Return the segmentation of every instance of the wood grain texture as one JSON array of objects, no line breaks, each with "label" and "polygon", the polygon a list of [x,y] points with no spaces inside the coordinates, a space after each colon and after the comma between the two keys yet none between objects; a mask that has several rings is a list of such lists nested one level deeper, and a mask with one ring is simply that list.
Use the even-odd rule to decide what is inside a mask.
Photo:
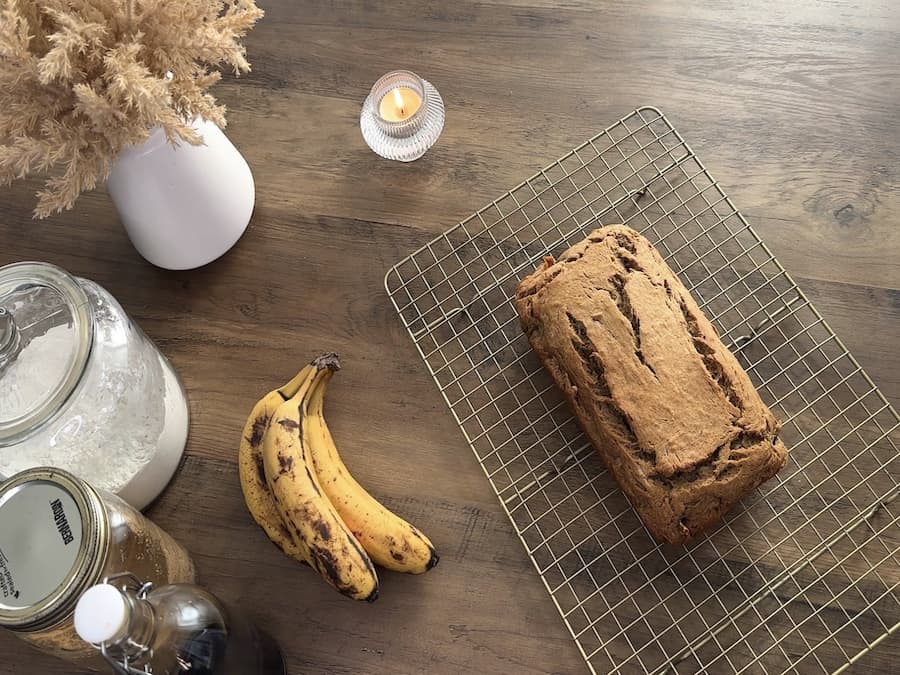
[{"label": "wood grain texture", "polygon": [[[152,268],[131,248],[105,193],[84,195],[75,210],[43,222],[29,220],[37,181],[24,181],[0,192],[0,265],[29,258],[49,261],[106,286],[171,359],[188,387],[193,421],[186,460],[171,485],[147,513],[193,552],[204,584],[226,600],[238,603],[265,624],[284,646],[291,673],[583,673],[584,663],[383,291],[382,276],[393,263],[634,108],[646,104],[661,107],[896,408],[900,396],[900,135],[896,130],[900,88],[900,10],[891,0],[696,2],[653,0],[340,1],[259,0],[268,14],[246,41],[254,72],[238,80],[227,78],[215,92],[229,108],[229,136],[247,157],[257,181],[257,207],[250,228],[230,254],[201,270],[173,273]],[[298,363],[327,348],[342,353],[345,367],[333,384],[328,413],[348,464],[364,484],[432,536],[442,555],[441,566],[421,579],[384,574],[381,599],[371,607],[346,601],[269,545],[243,507],[236,472],[236,442],[245,416],[258,396],[294,373]],[[447,106],[447,126],[437,146],[411,165],[385,162],[366,149],[357,127],[360,104],[379,75],[397,67],[410,67],[438,86]],[[3,634],[0,674],[72,673],[70,668]],[[900,642],[893,636],[854,666],[853,673],[893,673]]]}]

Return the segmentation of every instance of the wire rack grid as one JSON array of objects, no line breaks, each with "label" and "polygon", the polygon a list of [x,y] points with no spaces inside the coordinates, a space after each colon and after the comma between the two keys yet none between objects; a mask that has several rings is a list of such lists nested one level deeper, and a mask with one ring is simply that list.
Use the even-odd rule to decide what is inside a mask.
[{"label": "wire rack grid", "polygon": [[[900,628],[900,501],[897,414],[749,225],[662,112],[646,106],[636,110],[398,263],[385,276],[387,292],[496,493],[590,669],[593,673],[838,673]],[[654,243],[706,312],[777,416],[784,421],[782,437],[790,450],[787,468],[734,509],[714,532],[683,548],[660,545],[652,539],[588,443],[523,335],[511,300],[518,281],[549,254],[557,255],[601,224],[628,223]]]}]

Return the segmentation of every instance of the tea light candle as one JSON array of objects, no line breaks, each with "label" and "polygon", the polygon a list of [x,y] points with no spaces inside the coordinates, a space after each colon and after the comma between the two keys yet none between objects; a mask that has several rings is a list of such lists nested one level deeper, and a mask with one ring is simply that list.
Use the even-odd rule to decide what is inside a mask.
[{"label": "tea light candle", "polygon": [[419,158],[436,142],[443,128],[444,120],[444,106],[439,93],[430,83],[410,71],[394,71],[385,75],[376,82],[364,103],[360,118],[360,128],[365,141],[374,152],[384,158],[408,162]]},{"label": "tea light candle", "polygon": [[390,94],[385,95],[381,100],[379,106],[379,113],[382,119],[392,122],[402,121],[408,118],[417,112],[420,108],[422,103],[422,99],[413,89],[406,87],[399,87],[391,90]]}]

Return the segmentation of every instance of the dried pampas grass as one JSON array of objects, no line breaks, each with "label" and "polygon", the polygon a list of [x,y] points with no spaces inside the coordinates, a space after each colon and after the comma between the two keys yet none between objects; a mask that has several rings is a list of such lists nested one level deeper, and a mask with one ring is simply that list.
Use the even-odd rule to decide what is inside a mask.
[{"label": "dried pampas grass", "polygon": [[206,90],[221,78],[217,67],[228,66],[236,75],[251,70],[240,40],[264,14],[252,0],[0,0],[0,185],[8,186],[12,181],[35,173],[49,176],[37,195],[36,218],[71,208],[79,195],[105,179],[117,154],[127,146],[144,142],[153,127],[161,127],[171,142],[202,143],[188,123],[199,116],[225,127],[225,111]]}]

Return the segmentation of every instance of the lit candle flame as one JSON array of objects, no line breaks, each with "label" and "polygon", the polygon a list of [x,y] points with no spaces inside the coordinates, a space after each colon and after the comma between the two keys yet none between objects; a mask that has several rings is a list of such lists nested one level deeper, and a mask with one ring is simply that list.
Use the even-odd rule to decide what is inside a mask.
[{"label": "lit candle flame", "polygon": [[385,93],[379,104],[379,113],[381,118],[389,122],[398,122],[407,120],[419,110],[422,104],[422,98],[417,92],[407,87],[396,87]]},{"label": "lit candle flame", "polygon": [[404,99],[400,93],[399,89],[395,88],[392,92],[395,104],[400,115],[402,116],[405,114],[404,105]]}]

